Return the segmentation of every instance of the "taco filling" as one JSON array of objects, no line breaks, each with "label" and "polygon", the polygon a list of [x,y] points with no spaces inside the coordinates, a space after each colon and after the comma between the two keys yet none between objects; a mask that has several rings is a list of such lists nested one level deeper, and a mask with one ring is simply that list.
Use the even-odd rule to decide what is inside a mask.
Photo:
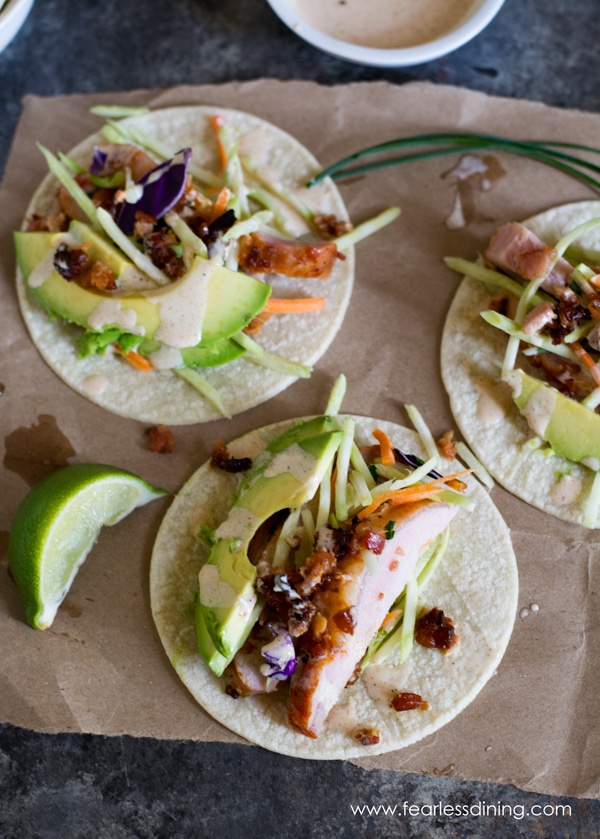
[{"label": "taco filling", "polygon": [[[353,244],[373,228],[352,227],[335,186],[308,192],[303,186],[316,163],[295,140],[264,121],[239,112],[206,108],[178,108],[116,121],[110,119],[101,132],[66,156],[41,148],[51,172],[30,206],[23,229],[15,234],[21,307],[34,340],[55,371],[82,394],[115,412],[161,422],[181,423],[234,414],[267,398],[298,377],[306,377],[340,326],[353,282]],[[394,211],[374,224],[375,230],[397,215]]]},{"label": "taco filling", "polygon": [[[600,253],[593,245],[600,228],[599,205],[587,203],[549,211],[526,223],[512,222],[500,226],[493,234],[478,263],[448,258],[449,266],[468,276],[458,293],[447,320],[442,351],[443,374],[457,420],[471,444],[489,470],[512,491],[552,513],[596,528],[600,503],[600,415]],[[554,484],[544,478],[533,501],[522,470],[511,467],[520,458],[533,465],[536,477],[554,471]],[[508,453],[499,454],[506,432],[505,421],[525,431],[524,438],[514,436]],[[479,395],[466,407],[467,377]],[[494,374],[487,376],[491,347],[497,354]],[[497,410],[486,413],[484,400],[495,401]],[[488,426],[498,432],[496,451]]]},{"label": "taco filling", "polygon": [[[265,429],[228,447],[218,445],[210,462],[186,488],[163,523],[153,554],[151,580],[153,614],[166,651],[178,650],[172,662],[201,705],[227,726],[266,747],[304,756],[349,756],[362,747],[383,751],[397,748],[432,731],[464,707],[490,675],[508,642],[516,600],[516,569],[505,526],[493,514],[484,540],[490,540],[489,557],[477,556],[476,567],[494,560],[475,585],[477,592],[467,605],[459,592],[473,571],[463,550],[466,522],[493,506],[465,470],[442,475],[440,456],[422,459],[397,446],[400,440],[419,446],[415,434],[359,418],[330,414],[294,423],[283,430]],[[183,535],[173,544],[174,529],[195,505],[196,515],[210,515],[197,529],[187,556],[180,553]],[[186,627],[183,615],[194,591],[182,592],[183,579],[189,579],[197,594],[194,625]],[[354,722],[338,730],[331,716],[356,702]],[[205,497],[212,486],[228,485],[229,502]],[[486,596],[504,599],[499,611],[483,612]],[[493,592],[478,591],[488,575],[494,576]],[[218,522],[210,514],[211,505],[219,508]],[[277,731],[277,743],[269,742],[268,731]],[[324,753],[309,744],[327,743]],[[472,671],[461,684],[463,668]],[[207,669],[198,671],[200,655]]]}]

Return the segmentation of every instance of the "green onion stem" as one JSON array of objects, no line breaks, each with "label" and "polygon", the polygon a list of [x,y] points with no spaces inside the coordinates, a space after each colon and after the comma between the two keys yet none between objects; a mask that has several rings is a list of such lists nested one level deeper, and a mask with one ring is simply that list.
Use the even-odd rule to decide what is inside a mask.
[{"label": "green onion stem", "polygon": [[[585,182],[592,187],[600,190],[600,181],[579,170],[576,166],[600,173],[600,166],[573,155],[557,151],[556,148],[568,148],[600,154],[600,149],[577,144],[546,141],[519,141],[495,136],[469,133],[433,133],[401,138],[367,148],[346,157],[326,168],[309,182],[307,186],[313,186],[328,176],[334,179],[358,175],[378,168],[462,152],[486,149],[497,149],[528,157],[556,168]],[[443,143],[451,144],[444,147],[366,163],[355,166],[350,165],[365,157],[415,146],[439,145]]]}]

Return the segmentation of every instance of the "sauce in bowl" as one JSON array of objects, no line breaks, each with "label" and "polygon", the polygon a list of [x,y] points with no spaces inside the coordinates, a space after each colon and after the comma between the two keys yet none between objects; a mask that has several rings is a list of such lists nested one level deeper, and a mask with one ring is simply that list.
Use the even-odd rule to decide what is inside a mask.
[{"label": "sauce in bowl", "polygon": [[478,0],[289,0],[290,8],[303,22],[330,37],[360,46],[382,49],[392,49],[414,47],[442,37],[464,22],[480,4]]}]

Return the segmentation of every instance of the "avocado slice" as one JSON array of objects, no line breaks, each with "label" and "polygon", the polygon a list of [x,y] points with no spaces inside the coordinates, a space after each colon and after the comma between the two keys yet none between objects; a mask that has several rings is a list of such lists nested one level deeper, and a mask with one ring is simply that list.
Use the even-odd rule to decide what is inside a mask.
[{"label": "avocado slice", "polygon": [[541,438],[548,443],[556,454],[574,462],[579,462],[597,471],[600,464],[600,415],[584,405],[566,396],[550,386],[519,369],[515,369],[507,375],[506,380],[513,392],[513,400],[533,431]]},{"label": "avocado slice", "polygon": [[[294,427],[275,440],[265,449],[244,481],[228,517],[215,532],[216,540],[199,575],[199,593],[196,622],[200,652],[213,672],[222,671],[243,644],[256,620],[261,605],[255,589],[256,569],[248,557],[248,547],[259,526],[273,514],[283,509],[299,507],[313,498],[340,444],[343,434],[332,417],[318,417]],[[212,643],[208,645],[206,635]]]},{"label": "avocado slice", "polygon": [[[49,314],[90,329],[89,319],[106,300],[118,301],[119,319],[125,312],[134,323],[134,327],[122,331],[143,332],[145,338],[152,339],[161,326],[161,308],[167,307],[177,294],[186,294],[193,282],[195,268],[202,267],[207,277],[207,291],[205,309],[201,325],[201,339],[189,345],[206,347],[230,337],[241,330],[263,309],[271,291],[268,284],[211,262],[195,262],[189,272],[180,279],[166,287],[126,295],[108,294],[82,288],[76,283],[67,281],[51,267],[51,259],[48,263],[49,273],[45,280],[30,289]],[[36,267],[67,237],[64,233],[29,232],[19,231],[14,234],[18,266],[26,282]],[[82,223],[73,222],[68,233],[78,241],[89,242],[91,259],[102,260],[119,278],[137,270],[111,243]],[[120,324],[103,322],[100,330]]]},{"label": "avocado slice", "polygon": [[[235,341],[228,338],[205,347],[199,346],[181,349],[181,357],[183,366],[204,367],[215,367],[229,362],[243,355],[245,351],[241,345]],[[152,340],[144,340],[137,346],[137,351],[144,356],[148,356],[160,348],[160,342]]]}]

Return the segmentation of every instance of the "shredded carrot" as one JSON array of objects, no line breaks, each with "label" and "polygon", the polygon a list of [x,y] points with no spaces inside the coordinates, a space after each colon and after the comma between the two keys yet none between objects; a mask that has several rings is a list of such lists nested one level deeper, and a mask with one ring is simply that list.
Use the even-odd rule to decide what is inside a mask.
[{"label": "shredded carrot", "polygon": [[215,114],[210,119],[210,123],[215,135],[217,143],[221,166],[224,171],[228,161],[227,153],[221,138],[221,130],[224,124],[224,120],[220,114]]},{"label": "shredded carrot", "polygon": [[149,372],[154,369],[152,364],[149,360],[133,350],[126,353],[117,345],[115,345],[117,352],[121,355],[138,370],[145,372]]},{"label": "shredded carrot", "polygon": [[591,356],[582,346],[579,342],[572,342],[571,347],[587,369],[589,370],[597,385],[600,386],[600,369],[598,365]]},{"label": "shredded carrot", "polygon": [[394,448],[387,434],[381,429],[377,428],[372,432],[372,436],[379,441],[381,461],[383,465],[393,465],[395,462]]},{"label": "shredded carrot", "polygon": [[444,485],[474,471],[471,469],[466,469],[450,475],[438,478],[426,483],[410,486],[397,490],[390,490],[379,495],[373,502],[358,513],[357,516],[360,520],[366,518],[383,504],[389,502],[390,506],[398,506],[404,504],[425,500],[430,497],[441,492],[445,489]]},{"label": "shredded carrot", "polygon": [[231,196],[231,190],[227,187],[222,187],[214,202],[211,214],[208,220],[209,225],[222,215],[223,215],[227,208],[227,205]]},{"label": "shredded carrot", "polygon": [[263,310],[270,313],[288,313],[293,314],[320,311],[325,305],[325,299],[322,297],[309,297],[305,298],[269,298]]},{"label": "shredded carrot", "polygon": [[385,631],[389,628],[394,624],[401,613],[401,609],[392,609],[386,616],[382,622],[380,629]]}]

